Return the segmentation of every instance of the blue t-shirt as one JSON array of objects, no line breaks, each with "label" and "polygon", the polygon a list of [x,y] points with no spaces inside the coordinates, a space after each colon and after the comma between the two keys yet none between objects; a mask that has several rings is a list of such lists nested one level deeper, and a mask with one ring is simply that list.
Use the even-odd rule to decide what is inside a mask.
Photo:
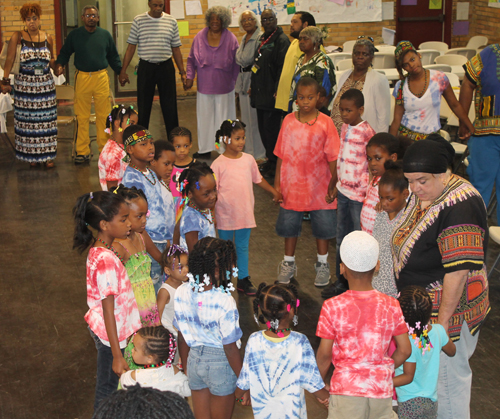
[{"label": "blue t-shirt", "polygon": [[185,234],[192,231],[198,231],[198,241],[205,237],[216,237],[215,229],[211,214],[206,214],[207,216],[212,222],[208,220],[200,212],[189,206],[186,206],[182,214],[180,222],[180,245],[187,249],[188,247],[185,238]]},{"label": "blue t-shirt", "polygon": [[175,226],[175,212],[172,194],[160,183],[156,175],[148,169],[144,174],[128,165],[122,180],[123,185],[127,187],[136,187],[144,191],[148,202],[148,208],[150,215],[147,220],[146,229],[152,240],[157,243],[164,243],[168,240],[172,240]]},{"label": "blue t-shirt", "polygon": [[243,390],[250,390],[253,411],[255,419],[275,418],[290,419],[294,418],[307,419],[307,414],[304,389],[312,393],[320,390],[325,387],[317,365],[313,350],[307,337],[301,333],[291,332],[288,337],[279,339],[266,337],[261,330],[252,334],[247,342],[243,364],[237,383],[238,387]]},{"label": "blue t-shirt", "polygon": [[[441,349],[448,343],[449,338],[443,326],[439,324],[433,324],[432,329],[428,334],[431,343],[433,347],[430,351],[426,351],[422,355],[422,349],[417,347],[410,337],[412,348],[412,354],[405,362],[416,363],[416,369],[413,381],[405,386],[396,387],[397,398],[400,403],[417,397],[428,398],[435,402],[437,401],[437,389]],[[403,364],[396,369],[395,376],[403,374]]]}]

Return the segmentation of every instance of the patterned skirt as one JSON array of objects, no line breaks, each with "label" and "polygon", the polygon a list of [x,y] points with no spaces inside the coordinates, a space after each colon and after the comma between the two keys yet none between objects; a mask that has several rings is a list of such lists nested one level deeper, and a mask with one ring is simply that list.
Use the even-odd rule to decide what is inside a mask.
[{"label": "patterned skirt", "polygon": [[438,402],[435,402],[428,398],[417,397],[398,404],[398,419],[437,419],[437,414]]},{"label": "patterned skirt", "polygon": [[[417,141],[422,140],[428,137],[432,133],[426,134],[417,132],[412,130],[408,128],[401,124],[398,130],[398,135],[406,136],[407,137],[414,141]],[[434,132],[438,134],[439,134],[439,131]]]},{"label": "patterned skirt", "polygon": [[35,75],[32,66],[25,62],[21,61],[20,73],[15,76],[14,91],[15,146],[16,150],[16,157],[20,160],[28,162],[44,162],[55,159],[57,146],[57,107],[55,86],[53,78],[48,65],[43,75]]}]

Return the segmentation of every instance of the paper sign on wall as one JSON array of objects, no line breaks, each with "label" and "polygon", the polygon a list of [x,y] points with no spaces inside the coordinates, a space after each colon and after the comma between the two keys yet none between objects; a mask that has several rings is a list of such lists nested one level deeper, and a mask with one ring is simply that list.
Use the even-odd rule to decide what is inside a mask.
[{"label": "paper sign on wall", "polygon": [[178,23],[179,34],[181,37],[185,36],[189,36],[189,22],[187,21],[180,21],[176,22]]},{"label": "paper sign on wall", "polygon": [[171,1],[170,2],[170,14],[176,19],[183,19],[185,18],[184,9],[184,2],[181,0],[173,0]]},{"label": "paper sign on wall", "polygon": [[456,19],[459,20],[468,20],[469,18],[469,3],[467,2],[458,2],[457,5],[456,14]]},{"label": "paper sign on wall", "polygon": [[382,20],[393,20],[394,18],[394,2],[383,2],[382,5]]},{"label": "paper sign on wall", "polygon": [[186,16],[187,15],[201,15],[203,14],[201,4],[199,0],[196,0],[192,1],[185,1]]},{"label": "paper sign on wall", "polygon": [[417,5],[417,0],[401,0],[401,4],[402,6]]},{"label": "paper sign on wall", "polygon": [[453,35],[468,35],[469,33],[469,21],[456,21],[453,26]]},{"label": "paper sign on wall", "polygon": [[434,9],[439,10],[437,9],[442,9],[442,0],[429,0],[429,9]]}]

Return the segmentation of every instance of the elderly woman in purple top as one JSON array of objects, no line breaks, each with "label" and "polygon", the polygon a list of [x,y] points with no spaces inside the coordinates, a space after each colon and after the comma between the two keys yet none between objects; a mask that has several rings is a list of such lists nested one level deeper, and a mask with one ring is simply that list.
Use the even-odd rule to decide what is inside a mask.
[{"label": "elderly woman in purple top", "polygon": [[236,118],[235,99],[234,87],[239,73],[239,67],[236,63],[235,56],[239,45],[236,37],[227,29],[231,22],[231,15],[229,9],[221,6],[216,6],[208,9],[205,15],[207,27],[199,32],[195,37],[187,61],[187,79],[184,86],[186,90],[191,88],[197,72],[197,101],[198,151],[193,157],[198,158],[208,158],[215,147],[214,135],[223,120]]}]

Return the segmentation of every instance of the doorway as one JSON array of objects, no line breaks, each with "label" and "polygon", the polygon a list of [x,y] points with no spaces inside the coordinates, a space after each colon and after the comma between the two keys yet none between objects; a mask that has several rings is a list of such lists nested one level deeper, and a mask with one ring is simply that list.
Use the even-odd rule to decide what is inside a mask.
[{"label": "doorway", "polygon": [[452,0],[441,0],[442,4],[440,9],[429,9],[430,3],[434,3],[435,0],[397,0],[396,23],[396,41],[409,40],[417,48],[421,43],[429,41],[437,41],[446,42],[451,48],[452,12]]}]

